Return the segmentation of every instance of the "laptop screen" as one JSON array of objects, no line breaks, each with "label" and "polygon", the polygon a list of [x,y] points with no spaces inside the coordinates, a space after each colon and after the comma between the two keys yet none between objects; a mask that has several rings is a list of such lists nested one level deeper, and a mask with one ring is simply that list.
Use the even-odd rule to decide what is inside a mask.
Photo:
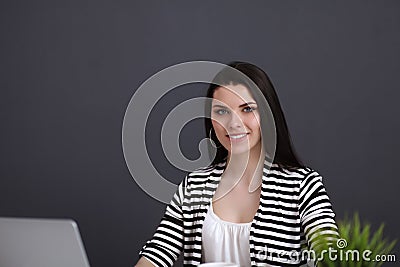
[{"label": "laptop screen", "polygon": [[89,263],[84,248],[78,229],[77,225],[73,220],[43,219],[9,218],[0,218],[0,266],[5,267],[89,267]]}]

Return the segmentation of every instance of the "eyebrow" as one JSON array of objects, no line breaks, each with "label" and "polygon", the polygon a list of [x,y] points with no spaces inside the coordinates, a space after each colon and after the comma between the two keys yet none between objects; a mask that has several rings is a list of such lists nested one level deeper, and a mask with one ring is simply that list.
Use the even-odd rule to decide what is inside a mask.
[{"label": "eyebrow", "polygon": [[[239,107],[243,107],[248,106],[252,104],[257,104],[254,102],[247,102],[249,103],[246,103],[239,105]],[[213,107],[217,107],[226,108],[226,106],[217,104],[215,105],[213,105]]]}]

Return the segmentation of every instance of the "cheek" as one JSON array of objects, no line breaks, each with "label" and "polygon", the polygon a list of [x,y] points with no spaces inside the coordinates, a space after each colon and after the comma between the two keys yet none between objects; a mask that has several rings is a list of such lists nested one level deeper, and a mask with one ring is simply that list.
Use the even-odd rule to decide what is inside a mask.
[{"label": "cheek", "polygon": [[224,127],[222,123],[214,120],[212,121],[212,125],[217,135],[221,134],[225,134],[225,132],[226,132]]},{"label": "cheek", "polygon": [[247,125],[254,131],[259,131],[260,127],[260,119],[258,115],[256,114],[254,114],[254,115],[248,118],[247,121]]},{"label": "cheek", "polygon": [[218,124],[222,127],[224,125],[226,125],[227,116],[212,116],[211,119],[213,126]]}]

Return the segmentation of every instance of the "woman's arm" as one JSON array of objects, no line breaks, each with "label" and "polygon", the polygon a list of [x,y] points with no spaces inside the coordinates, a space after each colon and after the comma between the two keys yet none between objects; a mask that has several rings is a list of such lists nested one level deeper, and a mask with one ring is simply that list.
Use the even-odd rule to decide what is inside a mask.
[{"label": "woman's arm", "polygon": [[338,229],[335,221],[335,217],[330,200],[323,184],[321,175],[315,171],[311,171],[302,182],[300,186],[299,205],[299,209],[301,221],[301,225],[306,237],[309,249],[318,251],[319,246],[325,247],[334,243],[339,238]]},{"label": "woman's arm", "polygon": [[187,177],[180,183],[180,184],[170,203],[167,207],[164,215],[151,240],[147,241],[147,242],[139,253],[141,257],[136,266],[148,266],[167,267],[172,266],[179,256],[183,249],[183,214],[182,207],[184,198],[186,191]]},{"label": "woman's arm", "polygon": [[137,263],[136,263],[135,267],[153,267],[156,265],[154,265],[148,260],[144,257],[141,257]]}]

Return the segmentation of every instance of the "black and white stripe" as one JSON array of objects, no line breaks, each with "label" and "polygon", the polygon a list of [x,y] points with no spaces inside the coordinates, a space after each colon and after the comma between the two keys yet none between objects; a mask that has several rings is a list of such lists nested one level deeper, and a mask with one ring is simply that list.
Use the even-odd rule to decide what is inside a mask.
[{"label": "black and white stripe", "polygon": [[[260,204],[251,226],[249,243],[250,243],[251,266],[306,266],[306,260],[297,260],[289,256],[300,252],[304,249],[312,249],[316,247],[316,236],[322,234],[326,240],[333,242],[338,236],[337,228],[334,218],[335,216],[320,174],[310,168],[287,169],[274,164],[269,168],[266,160],[264,168]],[[226,162],[219,164],[199,169],[187,175],[181,184],[167,208],[165,214],[158,227],[152,239],[148,241],[139,254],[145,257],[157,266],[172,266],[183,250],[184,256],[184,266],[198,266],[201,262],[202,243],[201,236],[202,226],[211,201],[225,167]]]}]

